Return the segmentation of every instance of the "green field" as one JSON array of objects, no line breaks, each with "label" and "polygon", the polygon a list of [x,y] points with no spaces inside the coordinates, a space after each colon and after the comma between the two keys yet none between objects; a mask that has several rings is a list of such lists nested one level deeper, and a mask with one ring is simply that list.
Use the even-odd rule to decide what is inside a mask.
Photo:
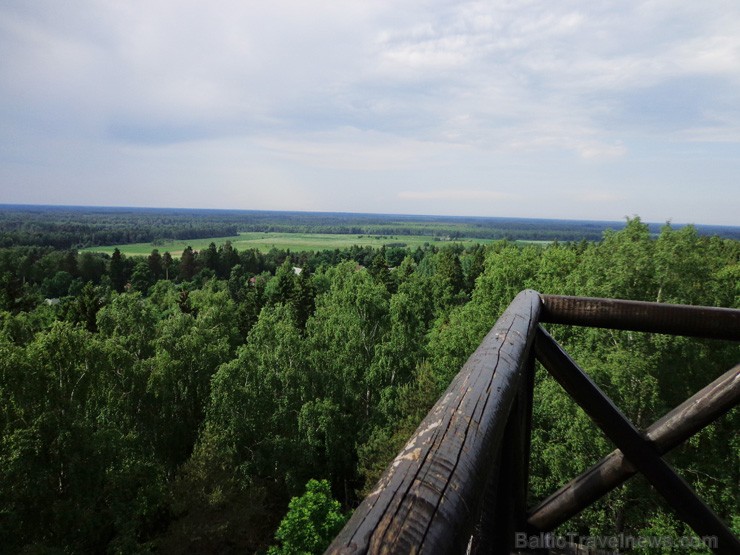
[{"label": "green field", "polygon": [[155,243],[141,243],[92,247],[84,250],[111,254],[116,247],[126,256],[144,256],[150,254],[155,247],[161,252],[169,251],[172,256],[180,256],[183,250],[190,245],[195,251],[205,250],[212,241],[218,246],[230,240],[233,247],[239,250],[257,249],[265,253],[273,248],[298,252],[348,248],[354,245],[379,247],[384,246],[404,246],[410,248],[422,246],[426,243],[439,245],[452,242],[467,245],[478,243],[488,243],[492,240],[478,239],[457,239],[449,241],[430,236],[360,235],[295,233],[279,232],[241,232],[238,236],[185,240],[166,241]]}]

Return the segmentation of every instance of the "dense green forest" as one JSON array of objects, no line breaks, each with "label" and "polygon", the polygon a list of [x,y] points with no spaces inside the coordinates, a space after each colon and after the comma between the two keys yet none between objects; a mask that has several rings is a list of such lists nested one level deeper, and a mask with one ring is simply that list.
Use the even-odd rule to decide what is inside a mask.
[{"label": "dense green forest", "polygon": [[[519,246],[506,241],[468,248],[432,245],[414,250],[360,248],[309,253],[238,251],[229,244],[175,257],[155,250],[147,257],[107,256],[54,248],[55,242],[24,245],[22,240],[0,251],[0,544],[5,552],[52,553],[290,553],[293,548],[320,549],[370,488],[501,313],[520,290],[740,308],[740,241],[700,235],[694,227],[664,227],[657,237],[636,217],[618,231],[606,231],[601,241]],[[738,346],[731,343],[616,331],[550,326],[553,334],[637,425],[645,427],[739,361]],[[539,500],[598,460],[613,448],[543,370],[538,368],[534,408],[531,501]],[[740,416],[735,409],[667,458],[734,530],[740,533]],[[691,535],[643,480],[636,477],[569,523],[562,529],[587,535]]]}]

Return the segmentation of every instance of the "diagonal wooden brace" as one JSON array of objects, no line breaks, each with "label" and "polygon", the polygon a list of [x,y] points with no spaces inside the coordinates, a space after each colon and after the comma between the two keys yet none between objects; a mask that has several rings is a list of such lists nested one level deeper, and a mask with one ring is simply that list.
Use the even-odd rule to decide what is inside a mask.
[{"label": "diagonal wooden brace", "polygon": [[[654,423],[646,431],[646,435],[661,456],[682,443],[740,403],[740,365],[736,365]],[[626,459],[620,450],[616,449],[598,463],[529,510],[528,525],[535,531],[550,531],[577,514],[637,473],[637,469]]]},{"label": "diagonal wooden brace", "polygon": [[640,471],[674,509],[680,518],[690,525],[695,532],[702,537],[713,536],[717,538],[716,553],[740,553],[740,542],[721,520],[695,493],[692,489],[661,457],[658,451],[624,415],[590,378],[563,350],[542,327],[538,326],[535,338],[535,352],[538,359],[548,371],[595,422],[633,465]]}]

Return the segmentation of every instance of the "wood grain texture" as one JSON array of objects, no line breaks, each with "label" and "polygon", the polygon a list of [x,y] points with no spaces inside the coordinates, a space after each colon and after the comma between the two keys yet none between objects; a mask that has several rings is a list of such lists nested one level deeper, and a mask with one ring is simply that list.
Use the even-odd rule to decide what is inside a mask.
[{"label": "wood grain texture", "polygon": [[523,291],[515,299],[464,366],[418,428],[404,448],[388,468],[373,491],[361,504],[326,552],[337,554],[362,553],[447,553],[464,551],[478,517],[483,496],[511,408],[518,393],[539,316],[541,300],[535,291]]},{"label": "wood grain texture", "polygon": [[551,295],[543,295],[542,322],[628,330],[740,341],[740,310],[725,308],[681,305],[625,300]]}]

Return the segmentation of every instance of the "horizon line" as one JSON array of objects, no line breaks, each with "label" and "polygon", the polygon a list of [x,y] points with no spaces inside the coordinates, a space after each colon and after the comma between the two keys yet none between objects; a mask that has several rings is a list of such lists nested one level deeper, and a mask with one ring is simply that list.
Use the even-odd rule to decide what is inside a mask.
[{"label": "horizon line", "polygon": [[638,218],[644,223],[650,226],[661,226],[666,225],[682,227],[691,226],[706,228],[723,228],[740,229],[740,225],[724,224],[710,224],[691,222],[674,222],[670,219],[663,222],[652,222],[643,220],[637,213],[630,216],[625,215],[622,220],[609,220],[547,217],[495,216],[469,215],[393,213],[308,210],[256,209],[234,208],[220,208],[153,206],[94,205],[70,204],[12,203],[0,203],[0,209],[13,208],[87,209],[156,211],[155,210],[202,212],[247,213],[275,213],[321,215],[373,216],[392,217],[437,218],[495,220],[569,222],[597,223],[625,225],[628,220]]}]

